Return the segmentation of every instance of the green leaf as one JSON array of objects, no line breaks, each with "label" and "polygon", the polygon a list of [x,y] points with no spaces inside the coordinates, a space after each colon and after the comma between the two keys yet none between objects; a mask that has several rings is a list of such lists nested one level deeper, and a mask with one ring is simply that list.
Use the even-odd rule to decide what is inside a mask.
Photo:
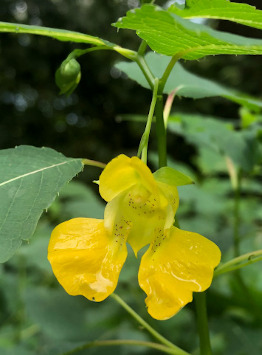
[{"label": "green leaf", "polygon": [[119,53],[128,58],[135,58],[135,52],[121,47],[115,44],[103,39],[85,34],[77,32],[60,29],[37,26],[28,25],[12,23],[4,22],[0,22],[0,32],[22,34],[29,34],[45,36],[53,38],[62,41],[67,41],[71,42],[80,43],[90,44],[99,47],[102,49],[109,49],[114,50]]},{"label": "green leaf", "polygon": [[30,238],[44,209],[49,207],[64,184],[70,180],[78,173],[82,170],[82,163],[80,159],[67,158],[60,153],[48,148],[39,148],[28,146],[21,146],[13,149],[8,149],[0,151],[0,242],[1,246],[0,253],[0,262],[5,262],[12,256],[21,244],[23,240]]},{"label": "green leaf", "polygon": [[179,58],[183,58],[189,60],[193,60],[201,58],[208,55],[229,54],[254,54],[252,55],[262,54],[262,40],[248,38],[227,33],[213,30],[206,26],[193,23],[167,11],[163,10],[159,7],[151,5],[145,5],[140,8],[128,12],[126,17],[121,18],[114,26],[119,28],[123,28],[135,30],[138,36],[145,40],[152,50],[171,57],[175,55]]},{"label": "green leaf", "polygon": [[99,38],[85,34],[61,29],[51,28],[39,26],[35,26],[20,24],[4,22],[0,22],[0,32],[19,33],[25,33],[29,34],[40,35],[50,37],[62,41],[67,41],[90,44],[98,46],[113,46],[114,44]]},{"label": "green leaf", "polygon": [[[253,110],[260,110],[262,107],[262,101],[253,98],[221,85],[213,81],[203,78],[188,71],[179,63],[176,63],[168,79],[164,89],[164,93],[168,94],[175,90],[177,96],[187,97],[197,99],[208,97],[220,96],[228,99],[234,102],[236,102]],[[144,87],[150,89],[150,87],[143,74],[137,64],[138,63],[118,62],[115,67],[124,72],[128,77],[137,82]],[[155,76],[161,78],[171,58],[151,52],[144,56],[152,72]]]},{"label": "green leaf", "polygon": [[256,130],[234,131],[232,124],[213,118],[196,115],[177,114],[169,117],[168,128],[177,134],[183,135],[188,142],[197,146],[198,147],[205,147],[212,150],[217,153],[231,157],[235,164],[246,171],[250,171],[253,169],[254,165],[258,163],[259,159],[258,142],[256,136]]},{"label": "green leaf", "polygon": [[169,9],[169,11],[184,18],[190,19],[197,18],[219,19],[223,20],[227,20],[231,21],[255,28],[262,29],[262,11],[257,9],[253,6],[246,4],[231,2],[227,0],[186,0],[186,7],[183,9],[176,7],[178,6],[172,5]]},{"label": "green leaf", "polygon": [[225,174],[228,172],[225,158],[219,153],[208,147],[199,147],[198,152],[198,154],[195,159],[195,163],[203,174],[209,175],[217,173],[221,173]]},{"label": "green leaf", "polygon": [[42,287],[35,287],[33,288],[27,288],[25,295],[25,305],[27,313],[30,319],[38,325],[42,332],[52,339],[66,339],[67,341],[74,340],[84,340],[87,332],[86,321],[86,313],[87,307],[85,299],[80,297],[72,297],[61,289],[49,289]]},{"label": "green leaf", "polygon": [[153,174],[155,179],[160,182],[170,185],[179,186],[191,184],[194,184],[194,181],[188,176],[184,174],[179,171],[169,167],[162,167]]}]

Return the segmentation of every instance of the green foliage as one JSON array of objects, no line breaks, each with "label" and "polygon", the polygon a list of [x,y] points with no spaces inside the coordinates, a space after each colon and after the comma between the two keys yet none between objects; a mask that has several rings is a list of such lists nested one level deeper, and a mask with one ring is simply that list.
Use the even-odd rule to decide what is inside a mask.
[{"label": "green foliage", "polygon": [[77,32],[70,31],[53,28],[16,24],[12,23],[0,22],[0,32],[14,33],[25,34],[31,34],[45,36],[53,38],[62,41],[89,44],[96,46],[99,49],[109,49],[114,50],[129,58],[131,58],[136,54],[130,50],[124,49],[117,45],[108,41],[92,36]]},{"label": "green foliage", "polygon": [[21,244],[23,240],[28,240],[34,232],[38,221],[43,211],[49,207],[62,187],[78,173],[82,170],[82,164],[80,159],[67,158],[61,154],[49,148],[38,148],[27,146],[21,146],[16,148],[3,150],[0,153],[0,165],[5,168],[1,169],[0,178],[0,195],[1,205],[0,209],[1,241],[0,261],[4,262],[10,258]]},{"label": "green foliage", "polygon": [[114,25],[119,28],[130,29],[135,30],[138,36],[146,41],[152,50],[168,56],[176,56],[183,59],[192,60],[198,59],[208,55],[229,54],[262,54],[262,41],[257,39],[247,38],[227,33],[224,33],[213,30],[206,26],[193,23],[158,7],[150,5],[145,5],[140,8],[133,11],[128,12],[126,17],[121,18]]},{"label": "green foliage", "polygon": [[245,4],[232,2],[227,0],[187,0],[185,8],[183,10],[175,5],[170,5],[169,11],[184,18],[190,19],[194,18],[198,18],[219,19],[232,21],[238,23],[255,28],[262,29],[262,11],[257,9],[253,6]]},{"label": "green foliage", "polygon": [[34,26],[24,25],[12,23],[0,22],[0,31],[3,32],[17,33],[18,34],[22,33],[33,34],[37,35],[46,36],[62,41],[70,41],[78,43],[83,43],[90,44],[98,46],[107,46],[112,47],[113,45],[112,43],[103,40],[97,37],[71,31],[59,29],[47,28],[40,26]]},{"label": "green foliage", "polygon": [[[164,89],[164,93],[169,94],[173,91],[179,96],[199,99],[209,97],[220,96],[238,103],[253,110],[260,110],[262,107],[262,101],[258,100],[247,95],[221,85],[212,80],[208,80],[192,73],[186,70],[180,63],[176,63],[167,81]],[[134,80],[144,87],[150,89],[150,87],[139,67],[136,63],[122,62],[116,63],[116,68],[117,68],[127,74],[130,79]],[[151,52],[144,56],[153,74],[160,78],[163,74],[171,58],[166,56],[161,56],[155,53]]]},{"label": "green foliage", "polygon": [[175,133],[182,134],[189,143],[192,143],[199,147],[205,147],[213,150],[213,151],[230,157],[238,167],[247,171],[251,171],[262,159],[260,152],[259,144],[256,138],[256,131],[251,129],[246,131],[240,132],[234,130],[232,124],[221,121],[217,119],[202,116],[177,114],[169,118],[169,124],[168,128]]},{"label": "green foliage", "polygon": [[154,172],[154,176],[157,181],[168,184],[169,185],[180,186],[184,185],[193,184],[194,182],[190,177],[184,174],[179,171],[169,167],[163,167]]}]

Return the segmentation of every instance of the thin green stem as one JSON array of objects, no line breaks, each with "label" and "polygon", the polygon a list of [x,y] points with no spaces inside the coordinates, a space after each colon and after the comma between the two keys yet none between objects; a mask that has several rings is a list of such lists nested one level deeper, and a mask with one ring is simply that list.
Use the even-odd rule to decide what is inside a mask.
[{"label": "thin green stem", "polygon": [[157,144],[158,148],[158,152],[159,168],[163,167],[167,165],[167,151],[166,134],[166,130],[164,122],[163,111],[163,97],[162,95],[158,95],[155,109],[156,123]]},{"label": "thin green stem", "polygon": [[138,55],[143,56],[144,56],[147,46],[147,44],[145,40],[142,40],[142,41],[139,47],[138,51]]},{"label": "thin green stem", "polygon": [[141,317],[121,298],[116,294],[114,292],[111,296],[114,300],[120,304],[130,315],[150,333],[153,337],[166,346],[174,351],[173,354],[182,355],[188,355],[190,354],[186,352],[175,345],[160,334],[153,328]]},{"label": "thin green stem", "polygon": [[155,78],[150,69],[143,56],[137,54],[136,58],[134,60],[138,65],[143,73],[151,89],[153,90],[154,86],[154,84]]},{"label": "thin green stem", "polygon": [[244,254],[233,259],[220,265],[215,271],[214,273],[214,277],[216,277],[222,274],[236,270],[252,264],[254,263],[262,260],[262,249],[255,251]]},{"label": "thin green stem", "polygon": [[151,342],[132,340],[126,339],[128,340],[103,340],[90,342],[79,346],[67,352],[65,352],[59,355],[71,355],[79,352],[89,348],[95,347],[114,346],[125,345],[138,346],[142,346],[152,348],[163,352],[169,354],[176,355],[179,353],[176,353],[171,349],[163,345]]},{"label": "thin green stem", "polygon": [[173,56],[168,65],[161,79],[160,80],[159,89],[159,93],[162,94],[166,83],[173,68],[176,63],[180,58],[180,54],[179,53],[174,56]]},{"label": "thin green stem", "polygon": [[147,164],[147,157],[148,145],[149,137],[151,129],[152,122],[156,104],[157,98],[158,87],[159,81],[157,77],[155,80],[154,86],[152,99],[146,125],[145,130],[142,136],[138,151],[138,156],[142,155],[141,156],[142,161],[146,164]]},{"label": "thin green stem", "polygon": [[194,299],[196,308],[197,320],[197,324],[199,336],[200,344],[200,355],[212,355],[211,345],[210,341],[208,323],[207,315],[206,302],[206,296],[205,292],[202,292],[198,293],[198,292],[194,294]]},{"label": "thin green stem", "polygon": [[71,52],[68,56],[67,59],[70,59],[77,58],[85,54],[96,51],[101,50],[112,50],[111,48],[104,46],[96,46],[98,47],[93,47],[85,49],[76,49]]},{"label": "thin green stem", "polygon": [[101,162],[88,159],[82,159],[82,163],[85,165],[97,167],[104,169],[106,165],[107,164],[105,164]]},{"label": "thin green stem", "polygon": [[240,238],[239,234],[240,218],[240,200],[241,180],[241,174],[242,173],[238,172],[236,178],[237,178],[236,183],[236,185],[234,191],[234,255],[235,257],[239,256],[240,252]]},{"label": "thin green stem", "polygon": [[137,60],[137,52],[132,50],[130,50],[126,48],[121,47],[121,46],[116,45],[110,48],[110,49],[115,51],[117,52],[126,58],[130,60],[135,61]]}]

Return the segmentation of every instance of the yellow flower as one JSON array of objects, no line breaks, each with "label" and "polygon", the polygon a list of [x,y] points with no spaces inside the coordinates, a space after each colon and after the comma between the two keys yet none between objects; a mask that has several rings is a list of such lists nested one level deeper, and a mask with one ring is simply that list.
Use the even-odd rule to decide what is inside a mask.
[{"label": "yellow flower", "polygon": [[[141,160],[136,157],[129,158],[124,155],[120,155],[109,163],[101,174],[99,181],[99,192],[103,199],[108,202],[104,214],[104,224],[106,229],[111,236],[120,242],[126,242],[126,238],[136,254],[143,247],[151,242],[155,229],[160,227],[166,229],[171,227],[174,222],[174,216],[179,204],[179,199],[177,187],[164,184],[155,180],[150,170]],[[127,231],[123,234],[119,234],[122,228]]]},{"label": "yellow flower", "polygon": [[83,295],[90,300],[102,301],[112,293],[117,285],[119,274],[127,256],[126,241],[130,244],[136,254],[144,246],[150,244],[149,248],[142,258],[139,273],[139,284],[148,296],[146,300],[149,312],[155,319],[166,319],[174,315],[179,309],[192,300],[192,292],[204,291],[211,283],[214,268],[220,261],[220,251],[216,245],[198,234],[182,231],[173,226],[175,213],[178,206],[178,193],[176,187],[157,181],[149,169],[141,160],[136,157],[129,158],[124,155],[120,155],[109,163],[101,174],[99,181],[99,190],[102,197],[108,202],[105,211],[104,220],[85,218],[76,218],[65,222],[57,226],[52,233],[48,251],[48,258],[51,264],[55,275],[60,283],[70,295]]}]

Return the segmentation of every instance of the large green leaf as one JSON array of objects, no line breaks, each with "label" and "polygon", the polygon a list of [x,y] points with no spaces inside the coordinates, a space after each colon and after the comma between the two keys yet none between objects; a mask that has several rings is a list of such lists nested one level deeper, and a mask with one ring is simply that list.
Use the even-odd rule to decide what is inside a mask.
[{"label": "large green leaf", "polygon": [[198,18],[218,19],[227,20],[239,23],[248,26],[260,29],[262,29],[262,10],[256,10],[256,8],[247,4],[237,3],[226,0],[187,0],[186,5],[184,9],[179,8],[173,4],[169,9],[169,11],[182,17],[187,19]]},{"label": "large green leaf", "polygon": [[[254,110],[262,109],[262,101],[257,100],[242,93],[240,93],[221,85],[213,81],[203,78],[188,71],[179,63],[176,63],[168,79],[164,89],[164,93],[168,94],[175,90],[176,95],[186,97],[197,99],[208,97],[221,96]],[[145,58],[151,70],[155,76],[160,78],[163,74],[171,58],[151,52],[146,55]],[[127,74],[129,78],[134,80],[144,87],[150,89],[149,85],[137,64],[137,63],[120,62],[116,64],[117,68]]]},{"label": "large green leaf", "polygon": [[12,23],[4,22],[0,22],[0,32],[13,33],[20,34],[24,33],[29,34],[45,36],[53,38],[62,41],[68,41],[72,42],[90,44],[102,48],[111,49],[129,58],[134,56],[134,52],[130,50],[121,47],[116,44],[110,42],[97,37],[92,36],[85,34],[77,32],[60,29],[37,26],[28,25]]},{"label": "large green leaf", "polygon": [[193,23],[176,15],[164,10],[159,7],[151,5],[145,5],[140,8],[128,12],[126,17],[121,18],[114,26],[121,28],[136,30],[137,35],[146,41],[153,51],[170,56],[177,55],[178,58],[182,58],[190,60],[201,58],[208,55],[229,54],[254,54],[252,55],[262,54],[262,40],[248,38],[214,30],[206,26]]},{"label": "large green leaf", "polygon": [[76,174],[82,170],[82,163],[80,159],[67,158],[60,153],[48,148],[39,148],[28,146],[22,146],[12,149],[8,149],[0,151],[0,243],[0,262],[5,262],[13,255],[22,242],[30,238],[34,231],[38,221],[43,211],[49,207],[64,184],[73,178]]}]

